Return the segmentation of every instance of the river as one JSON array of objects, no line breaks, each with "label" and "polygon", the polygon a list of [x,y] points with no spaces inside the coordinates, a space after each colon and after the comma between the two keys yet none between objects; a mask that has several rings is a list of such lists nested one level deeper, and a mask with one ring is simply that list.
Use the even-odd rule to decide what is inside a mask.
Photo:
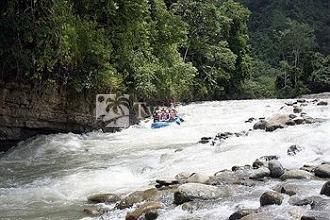
[{"label": "river", "polygon": [[[247,131],[252,128],[253,124],[244,122],[251,117],[268,117],[278,113],[292,113],[292,107],[281,108],[286,100],[251,100],[247,101],[229,101],[197,103],[178,107],[178,111],[182,114],[185,121],[181,126],[175,125],[161,129],[150,129],[150,123],[142,123],[117,133],[110,133],[94,132],[81,135],[69,134],[42,135],[23,142],[0,157],[0,219],[87,219],[82,211],[87,202],[87,196],[97,193],[105,193],[109,192],[124,195],[140,189],[145,189],[150,185],[154,184],[155,179],[172,179],[177,174],[184,171],[201,173],[211,175],[222,169],[229,169],[234,165],[240,165],[251,164],[256,158],[267,155],[278,155],[283,166],[287,168],[298,168],[305,164],[319,164],[324,161],[330,161],[330,112],[328,106],[307,105],[304,110],[309,116],[326,119],[324,123],[296,126],[274,131],[270,133],[263,131],[251,131],[248,136],[230,138],[215,146],[198,144],[201,137],[206,136],[214,137],[218,132],[234,132]],[[161,213],[159,219],[227,219],[237,205],[247,205],[251,207],[258,207],[259,203],[251,192],[250,196],[242,197],[240,201],[232,199],[198,211],[192,214],[179,208],[175,208]],[[123,219],[128,210],[116,210],[105,215],[103,219]],[[287,148],[294,143],[303,147],[303,151],[293,157],[287,155]],[[316,187],[315,192],[322,183],[312,181],[306,184]],[[263,187],[254,190],[258,192],[276,183],[270,182]],[[285,205],[281,209],[290,208]]]}]

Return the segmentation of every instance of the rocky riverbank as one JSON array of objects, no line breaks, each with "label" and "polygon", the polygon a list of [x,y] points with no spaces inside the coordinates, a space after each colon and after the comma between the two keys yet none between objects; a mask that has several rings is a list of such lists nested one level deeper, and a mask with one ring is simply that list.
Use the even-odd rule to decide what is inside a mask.
[{"label": "rocky riverbank", "polygon": [[[154,186],[150,186],[145,190],[133,192],[127,195],[116,195],[111,193],[92,195],[88,198],[89,204],[83,211],[89,216],[102,216],[106,218],[111,213],[121,210],[125,210],[125,220],[157,219],[159,215],[163,216],[175,209],[180,209],[185,212],[189,212],[193,217],[195,212],[211,208],[218,204],[236,203],[241,205],[236,206],[227,219],[234,220],[238,219],[247,220],[279,219],[324,220],[329,219],[330,201],[330,161],[325,161],[317,166],[306,164],[299,169],[290,169],[283,166],[278,155],[266,155],[256,159],[253,163],[242,166],[238,165],[231,168],[219,171],[210,176],[202,173],[193,173],[185,172],[177,174],[173,179],[159,180],[154,181]],[[220,146],[228,139],[247,136],[253,132],[264,130],[267,139],[267,133],[296,126],[301,126],[318,123],[323,123],[325,119],[309,116],[304,110],[305,105],[320,108],[329,104],[325,101],[300,99],[296,101],[284,103],[282,108],[291,108],[292,114],[278,114],[268,118],[262,117],[250,118],[244,123],[253,123],[248,131],[228,132],[221,132],[214,137],[201,137],[199,144],[209,144],[209,147]],[[288,145],[286,152],[287,156],[293,158],[306,149],[298,145]],[[255,201],[252,209],[250,204],[243,204],[246,198]],[[215,215],[209,219],[215,219]],[[255,207],[257,202],[259,207]]]}]

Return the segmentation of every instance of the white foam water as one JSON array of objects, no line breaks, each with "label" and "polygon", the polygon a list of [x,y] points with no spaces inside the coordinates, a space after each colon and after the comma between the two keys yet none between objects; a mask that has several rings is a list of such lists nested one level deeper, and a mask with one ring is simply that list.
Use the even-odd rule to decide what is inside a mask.
[{"label": "white foam water", "polygon": [[[287,168],[298,168],[305,164],[318,164],[325,161],[330,161],[330,112],[328,106],[318,106],[310,104],[303,109],[309,116],[326,119],[323,123],[290,127],[269,133],[262,131],[251,131],[248,136],[232,137],[215,146],[198,144],[201,137],[213,137],[219,132],[234,132],[247,131],[252,128],[253,124],[244,122],[249,118],[269,117],[278,113],[292,113],[292,107],[283,105],[287,100],[251,100],[247,101],[228,101],[199,103],[178,107],[178,111],[182,114],[185,121],[182,125],[174,125],[161,129],[150,129],[150,122],[143,122],[139,125],[133,126],[121,132],[111,134],[99,132],[94,132],[82,135],[68,134],[43,135],[23,142],[17,147],[2,155],[0,159],[0,219],[80,219],[85,218],[82,211],[87,202],[86,196],[97,193],[113,193],[125,195],[136,190],[145,189],[154,183],[155,179],[172,179],[177,174],[184,171],[201,173],[211,175],[220,170],[229,169],[235,165],[251,164],[256,158],[267,155],[278,155],[282,164]],[[270,188],[275,183],[271,182],[262,187],[253,190],[239,200],[233,199],[192,213],[182,210],[180,206],[160,213],[159,219],[227,219],[236,205],[255,207],[259,205],[257,198],[263,191]],[[105,215],[103,219],[123,219],[126,214],[127,210],[116,210]],[[304,150],[293,157],[287,155],[287,148],[294,144],[300,145]],[[282,218],[288,218],[285,211],[293,208],[285,205],[277,208]],[[321,183],[310,181],[309,185],[319,187]]]}]

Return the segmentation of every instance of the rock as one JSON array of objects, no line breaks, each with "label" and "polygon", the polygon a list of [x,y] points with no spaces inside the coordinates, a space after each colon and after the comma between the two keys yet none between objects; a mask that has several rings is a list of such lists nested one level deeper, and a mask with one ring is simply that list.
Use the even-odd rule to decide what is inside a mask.
[{"label": "rock", "polygon": [[[266,129],[267,132],[272,132],[278,129],[282,129],[285,127],[283,125],[277,124],[267,124]],[[288,123],[287,121],[285,124]]]},{"label": "rock", "polygon": [[284,198],[280,193],[272,191],[268,191],[268,192],[263,193],[261,197],[260,198],[260,204],[261,206],[274,205],[281,205]]},{"label": "rock", "polygon": [[293,119],[294,123],[298,125],[300,125],[304,123],[305,121],[305,119],[301,117],[296,117],[298,118]]},{"label": "rock", "polygon": [[303,116],[304,120],[304,123],[308,124],[312,124],[317,122],[317,120],[311,117],[307,116]]},{"label": "rock", "polygon": [[292,119],[296,118],[297,116],[294,114],[289,114],[289,118]]},{"label": "rock", "polygon": [[311,206],[317,202],[323,200],[321,197],[317,196],[311,196],[313,197],[309,197],[302,199],[296,197],[292,197],[289,201],[289,204],[295,206],[302,206],[311,205]]},{"label": "rock", "polygon": [[304,99],[299,99],[298,98],[297,103],[306,103],[306,100]]},{"label": "rock", "polygon": [[209,176],[196,173],[194,173],[190,175],[186,180],[187,183],[199,183],[206,184],[210,181],[210,177]]},{"label": "rock", "polygon": [[328,211],[319,212],[315,211],[310,211],[308,212],[301,217],[301,220],[330,220],[329,213]]},{"label": "rock", "polygon": [[314,204],[313,202],[311,206],[313,210],[319,211],[323,211],[328,210],[330,211],[330,199],[321,199],[323,200],[315,201]]},{"label": "rock", "polygon": [[230,184],[234,184],[239,182],[242,180],[237,171],[239,171],[240,170],[235,171],[235,172],[227,170],[226,170],[215,173],[215,174],[210,181],[213,185]]},{"label": "rock", "polygon": [[327,106],[328,104],[328,102],[323,101],[319,101],[321,102],[317,103],[318,106]]},{"label": "rock", "polygon": [[257,212],[257,210],[253,209],[241,209],[237,211],[232,214],[229,218],[229,220],[238,220],[244,217],[245,216],[252,214]]},{"label": "rock", "polygon": [[256,120],[256,119],[252,117],[250,118],[249,119],[244,122],[246,123],[251,123]]},{"label": "rock", "polygon": [[191,173],[187,172],[183,172],[178,174],[175,176],[175,178],[178,182],[179,180],[179,183],[186,183],[187,179],[191,176]]},{"label": "rock", "polygon": [[253,162],[252,167],[255,168],[259,168],[263,166],[265,166],[265,162],[264,162],[259,159],[257,159],[257,160]]},{"label": "rock", "polygon": [[259,168],[263,166],[269,167],[268,166],[268,162],[272,160],[278,160],[279,158],[279,157],[275,155],[270,155],[272,156],[264,156],[257,159],[257,160],[253,162],[252,167],[255,168]]},{"label": "rock", "polygon": [[88,197],[88,201],[94,203],[114,203],[118,202],[121,198],[117,195],[109,193],[110,194],[99,194],[93,195]]},{"label": "rock", "polygon": [[275,216],[270,216],[270,213],[253,213],[251,214],[250,214],[240,219],[243,220],[273,220],[277,219],[275,220],[281,220],[273,217]]},{"label": "rock", "polygon": [[241,170],[247,170],[251,169],[251,166],[250,165],[247,165],[243,166],[234,166],[232,167],[232,171],[235,172]]},{"label": "rock", "polygon": [[270,171],[270,176],[274,178],[278,178],[282,176],[283,175],[285,171],[283,167],[279,161],[277,160],[273,160],[269,162],[268,167]]},{"label": "rock", "polygon": [[295,106],[294,105],[293,112],[296,113],[301,113],[303,110],[301,107]]},{"label": "rock", "polygon": [[164,191],[160,191],[154,188],[149,189],[144,191],[137,191],[128,195],[128,196],[123,199],[117,204],[116,208],[121,209],[132,207],[134,204],[139,203],[146,201],[146,202],[155,201],[160,201],[160,200]]},{"label": "rock", "polygon": [[87,214],[89,216],[94,217],[99,216],[103,214],[104,214],[105,211],[102,209],[98,207],[85,207],[87,208],[83,208],[85,209],[83,210],[85,214]]},{"label": "rock", "polygon": [[266,129],[267,121],[263,120],[260,120],[260,121],[255,124],[254,123],[253,129],[255,130],[262,129],[260,130],[265,130]]},{"label": "rock", "polygon": [[170,181],[162,180],[156,180],[157,185],[156,183],[155,187],[158,188],[167,187],[179,184],[179,181],[175,180]]},{"label": "rock", "polygon": [[266,177],[270,176],[271,172],[270,171],[267,167],[260,167],[259,169],[255,169],[250,171],[250,177],[248,178],[256,180],[261,179],[265,177]]},{"label": "rock", "polygon": [[330,181],[329,181],[325,183],[322,188],[320,194],[323,195],[330,196]]},{"label": "rock", "polygon": [[330,178],[330,164],[322,164],[318,166],[317,166],[315,170],[315,175],[322,178]]},{"label": "rock", "polygon": [[316,168],[315,166],[309,165],[305,165],[299,169],[302,170],[309,172],[314,172]]},{"label": "rock", "polygon": [[179,205],[196,199],[201,200],[208,200],[221,198],[230,196],[229,195],[229,191],[227,187],[218,187],[197,183],[187,183],[178,187],[177,191],[174,194],[174,204]]},{"label": "rock", "polygon": [[288,106],[292,106],[298,103],[296,102],[287,102],[284,104]]},{"label": "rock", "polygon": [[288,126],[292,126],[296,125],[296,122],[293,120],[291,119],[287,121],[286,124]]},{"label": "rock", "polygon": [[287,153],[289,156],[293,156],[297,154],[297,153],[302,151],[302,147],[301,147],[297,145],[292,145],[288,148]]},{"label": "rock", "polygon": [[202,137],[200,141],[199,142],[199,143],[204,144],[210,143],[208,142],[213,138],[209,137]]},{"label": "rock", "polygon": [[286,171],[280,178],[281,180],[294,179],[310,179],[314,176],[312,174],[306,171],[302,170],[288,170],[290,171]]},{"label": "rock", "polygon": [[[162,208],[163,206],[163,204],[159,202],[147,202],[137,207],[134,211],[130,212],[128,212],[126,216],[126,220],[136,220],[140,219],[140,217],[144,216],[144,219],[156,219],[158,215],[155,211]],[[147,217],[145,216],[146,214],[147,216]]]}]

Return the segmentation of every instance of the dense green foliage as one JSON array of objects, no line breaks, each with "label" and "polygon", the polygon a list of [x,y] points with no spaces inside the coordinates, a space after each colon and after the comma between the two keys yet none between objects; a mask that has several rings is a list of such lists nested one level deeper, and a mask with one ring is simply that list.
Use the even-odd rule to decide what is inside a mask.
[{"label": "dense green foliage", "polygon": [[[276,81],[276,90],[274,94],[283,97],[289,97],[310,92],[319,92],[330,91],[329,59],[330,47],[330,8],[329,1],[325,0],[264,0],[260,1],[252,0],[239,0],[251,10],[252,14],[249,24],[252,48],[255,59],[262,61],[270,74],[264,74],[268,81]],[[276,68],[276,74],[271,74]],[[259,81],[252,79],[253,82]]]},{"label": "dense green foliage", "polygon": [[225,98],[280,97],[294,96],[306,92],[320,92],[329,90],[330,15],[328,2],[324,0],[316,0],[312,2],[305,0],[158,0],[26,0],[3,0],[0,4],[0,81],[19,81],[35,83],[54,83],[74,89],[79,92],[87,90],[128,93],[139,99],[147,99],[156,101],[221,99]]}]

